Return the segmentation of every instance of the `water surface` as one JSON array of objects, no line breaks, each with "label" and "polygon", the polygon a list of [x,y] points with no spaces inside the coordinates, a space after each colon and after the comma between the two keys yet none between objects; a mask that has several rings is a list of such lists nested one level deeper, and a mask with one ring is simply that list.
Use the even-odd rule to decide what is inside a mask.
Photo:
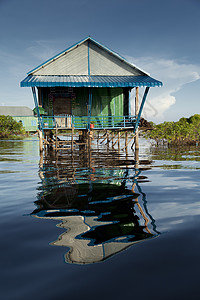
[{"label": "water surface", "polygon": [[57,299],[61,297],[71,299],[126,299],[138,297],[142,299],[150,298],[159,299],[199,299],[199,253],[200,237],[199,233],[200,197],[199,175],[200,161],[199,149],[195,147],[179,149],[152,148],[148,142],[140,139],[140,163],[135,165],[134,153],[129,151],[128,155],[114,150],[109,150],[104,146],[96,146],[96,150],[89,153],[75,150],[74,154],[60,155],[47,154],[40,158],[38,152],[38,138],[28,138],[24,140],[0,140],[0,178],[1,194],[0,207],[1,271],[0,275],[1,289],[1,299]]}]

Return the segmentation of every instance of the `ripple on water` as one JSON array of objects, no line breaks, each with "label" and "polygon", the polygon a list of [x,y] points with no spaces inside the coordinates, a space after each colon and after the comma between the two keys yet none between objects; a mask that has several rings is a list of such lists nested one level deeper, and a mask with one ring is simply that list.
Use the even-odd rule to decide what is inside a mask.
[{"label": "ripple on water", "polygon": [[[82,153],[69,154],[61,157],[53,155],[44,157],[41,161],[38,155],[38,141],[34,139],[0,142],[1,161],[0,182],[1,189],[0,210],[0,222],[2,230],[0,232],[2,261],[0,279],[3,284],[1,296],[6,299],[32,299],[55,299],[59,297],[82,298],[91,298],[127,299],[133,296],[141,297],[141,289],[147,298],[168,299],[176,294],[176,299],[181,299],[197,290],[198,276],[197,268],[199,261],[199,237],[198,233],[200,212],[199,159],[198,149],[183,150],[179,153],[173,150],[152,149],[146,141],[141,140],[139,167],[135,171],[134,153],[130,153],[127,159],[125,153],[118,155],[114,150],[109,155],[103,146],[93,154],[90,160]],[[166,285],[171,277],[170,284]],[[182,283],[187,281],[187,286]]]}]

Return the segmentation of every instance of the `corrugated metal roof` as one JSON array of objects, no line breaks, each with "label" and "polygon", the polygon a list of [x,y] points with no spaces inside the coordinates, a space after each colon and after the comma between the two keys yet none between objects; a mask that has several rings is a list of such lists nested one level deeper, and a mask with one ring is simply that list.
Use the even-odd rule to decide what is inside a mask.
[{"label": "corrugated metal roof", "polygon": [[67,49],[45,62],[27,74],[29,75],[21,82],[21,87],[30,87],[34,86],[41,87],[53,87],[57,86],[76,87],[126,87],[147,86],[149,87],[162,86],[162,82],[154,79],[145,72],[128,62],[121,56],[96,41],[90,37],[88,37]]},{"label": "corrugated metal roof", "polygon": [[70,50],[71,50],[81,44],[85,42],[88,38],[84,38],[84,39],[74,44],[68,48],[62,51],[56,55],[44,62],[38,66],[27,73],[28,75],[33,73],[38,69],[45,65],[56,58],[57,58],[65,54]]},{"label": "corrugated metal roof", "polygon": [[53,75],[44,76],[40,75],[28,75],[21,83],[21,87],[54,87],[58,86],[67,87],[132,87],[130,88],[137,87],[149,87],[162,86],[162,82],[155,79],[151,77],[146,75],[134,76],[90,76],[82,75],[78,76],[66,75],[67,76]]},{"label": "corrugated metal roof", "polygon": [[50,59],[28,73],[28,75],[98,75],[115,76],[148,75],[150,75],[140,69],[127,61],[123,57],[119,55],[115,52],[109,49],[90,37],[88,37]]}]

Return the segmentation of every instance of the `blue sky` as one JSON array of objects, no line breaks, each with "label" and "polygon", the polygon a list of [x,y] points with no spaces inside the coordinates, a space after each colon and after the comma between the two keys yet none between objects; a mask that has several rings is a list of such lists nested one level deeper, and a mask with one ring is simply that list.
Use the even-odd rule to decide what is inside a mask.
[{"label": "blue sky", "polygon": [[30,88],[20,88],[18,83],[26,77],[26,73],[49,58],[89,35],[104,45],[118,53],[137,66],[143,69],[156,79],[163,81],[164,86],[160,88],[151,88],[143,115],[148,119],[158,123],[167,120],[177,120],[183,116],[187,117],[195,113],[200,113],[200,28],[200,0],[170,0],[166,1],[150,0],[126,0],[122,1],[116,0],[75,0],[71,1],[65,0],[0,0],[0,105],[25,105],[33,108],[33,101]]}]

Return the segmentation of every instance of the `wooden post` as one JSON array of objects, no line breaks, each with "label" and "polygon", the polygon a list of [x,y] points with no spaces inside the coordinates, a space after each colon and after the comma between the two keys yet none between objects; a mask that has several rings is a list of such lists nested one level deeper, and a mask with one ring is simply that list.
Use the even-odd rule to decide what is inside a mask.
[{"label": "wooden post", "polygon": [[43,138],[42,131],[40,130],[38,130],[39,142],[39,144],[40,154],[43,150]]},{"label": "wooden post", "polygon": [[139,110],[139,87],[136,87],[135,103],[135,116],[138,116]]},{"label": "wooden post", "polygon": [[128,140],[128,133],[126,130],[125,135],[125,148],[126,154],[126,158],[128,158],[128,143],[129,145]]},{"label": "wooden post", "polygon": [[109,136],[109,131],[107,131],[107,143],[106,143],[108,146],[109,148],[109,141],[110,143]]},{"label": "wooden post", "polygon": [[43,166],[43,152],[40,152],[40,156],[39,167],[39,175],[41,179],[44,179]]},{"label": "wooden post", "polygon": [[114,138],[114,132],[112,130],[112,147],[115,147],[113,146],[114,142],[113,140]]},{"label": "wooden post", "polygon": [[[138,128],[135,133],[134,143],[135,151],[135,178],[137,178],[138,171],[139,165],[139,139]],[[139,87],[136,87],[135,105],[135,113],[136,119],[137,119],[139,112]],[[135,184],[135,182],[132,187],[132,191],[134,192]],[[132,147],[130,148],[133,148],[133,144]]]},{"label": "wooden post", "polygon": [[128,144],[128,132],[126,130],[125,135],[125,148],[127,148]]},{"label": "wooden post", "polygon": [[[138,117],[139,109],[139,87],[136,87],[136,91],[135,104],[135,112],[136,118]],[[139,139],[138,128],[135,133],[135,152],[138,152],[139,154]]]},{"label": "wooden post", "polygon": [[56,135],[56,141],[55,148],[57,149],[55,149],[57,153],[58,147],[58,136],[57,123],[56,124],[56,131],[55,129]]},{"label": "wooden post", "polygon": [[120,132],[118,130],[118,149],[120,149]]},{"label": "wooden post", "polygon": [[73,150],[74,144],[73,146],[74,140],[73,142],[74,136],[74,124],[72,124],[72,129],[71,142],[71,148],[72,152]]},{"label": "wooden post", "polygon": [[99,137],[104,139],[99,143],[101,144],[106,140],[107,136],[107,131],[105,131],[104,135],[103,133],[103,136]]},{"label": "wooden post", "polygon": [[[138,134],[136,138],[135,136],[135,141],[134,145],[135,149],[135,178],[137,181],[137,177],[139,170],[139,143]],[[132,192],[136,191],[135,190],[136,182],[134,182],[132,186]]]},{"label": "wooden post", "polygon": [[[136,87],[136,91],[135,102],[135,113],[136,119],[137,119],[139,111],[139,87]],[[137,148],[139,152],[139,142],[138,129],[135,133],[135,144],[134,142],[135,146],[135,151]]]},{"label": "wooden post", "polygon": [[138,134],[135,138],[135,161],[136,163],[135,168],[138,169],[139,165],[139,141]]},{"label": "wooden post", "polygon": [[138,150],[139,152],[139,135],[137,130],[135,138],[135,150]]},{"label": "wooden post", "polygon": [[49,149],[51,152],[53,149],[53,141],[52,143],[53,139],[53,133],[51,129],[49,133],[49,138],[50,142]]},{"label": "wooden post", "polygon": [[44,149],[46,152],[47,144],[47,136],[45,130],[44,132]]}]

